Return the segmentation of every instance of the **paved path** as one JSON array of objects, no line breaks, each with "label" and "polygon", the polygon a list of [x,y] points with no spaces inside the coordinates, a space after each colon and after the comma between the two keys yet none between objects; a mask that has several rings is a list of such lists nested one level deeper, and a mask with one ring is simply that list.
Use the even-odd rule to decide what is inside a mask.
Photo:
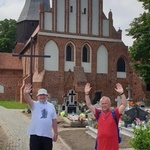
[{"label": "paved path", "polygon": [[[23,115],[22,110],[11,109],[7,109],[1,106],[0,107],[0,124],[4,131],[7,135],[9,139],[4,145],[4,150],[29,150],[29,136],[27,135],[27,131],[30,120],[30,118],[24,114]],[[63,142],[62,139],[58,139],[57,142],[54,142],[54,146],[53,150],[68,150],[68,148],[63,144],[61,143]]]},{"label": "paved path", "polygon": [[[4,149],[2,150],[29,150],[29,137],[27,134],[27,130],[29,125],[30,119],[28,116],[23,113],[22,114],[22,110],[12,109],[7,109],[1,106],[0,107],[0,125],[3,129],[9,139],[6,143],[5,141]],[[53,150],[71,150],[71,148],[59,137],[57,141],[58,142],[54,142],[54,146]],[[128,150],[133,150],[131,149],[125,149]]]}]

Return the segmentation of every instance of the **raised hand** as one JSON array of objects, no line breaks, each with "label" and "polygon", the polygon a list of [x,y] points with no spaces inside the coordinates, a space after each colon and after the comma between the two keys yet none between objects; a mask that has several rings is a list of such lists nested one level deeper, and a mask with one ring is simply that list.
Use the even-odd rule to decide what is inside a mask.
[{"label": "raised hand", "polygon": [[30,93],[32,89],[32,85],[29,83],[25,85],[24,88],[24,94],[30,94]]},{"label": "raised hand", "polygon": [[84,90],[86,94],[89,94],[90,91],[92,87],[91,88],[90,83],[86,83],[85,88]]},{"label": "raised hand", "polygon": [[117,82],[115,90],[120,94],[124,93],[124,91],[122,86],[119,82],[118,84]]}]

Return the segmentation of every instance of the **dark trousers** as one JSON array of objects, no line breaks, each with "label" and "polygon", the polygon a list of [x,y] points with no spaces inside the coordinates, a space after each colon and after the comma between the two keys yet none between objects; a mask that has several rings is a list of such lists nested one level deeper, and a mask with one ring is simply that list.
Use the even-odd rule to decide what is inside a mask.
[{"label": "dark trousers", "polygon": [[51,138],[34,135],[31,135],[30,138],[30,150],[52,150],[53,145],[52,140]]}]

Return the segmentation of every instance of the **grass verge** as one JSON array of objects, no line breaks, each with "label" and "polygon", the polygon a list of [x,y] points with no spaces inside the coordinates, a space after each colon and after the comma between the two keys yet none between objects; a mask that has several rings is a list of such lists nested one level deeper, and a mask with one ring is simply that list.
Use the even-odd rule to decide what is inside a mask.
[{"label": "grass verge", "polygon": [[2,106],[9,109],[24,109],[28,107],[29,106],[25,103],[22,103],[14,101],[5,101],[7,100],[3,101],[5,100],[0,100],[0,106]]}]

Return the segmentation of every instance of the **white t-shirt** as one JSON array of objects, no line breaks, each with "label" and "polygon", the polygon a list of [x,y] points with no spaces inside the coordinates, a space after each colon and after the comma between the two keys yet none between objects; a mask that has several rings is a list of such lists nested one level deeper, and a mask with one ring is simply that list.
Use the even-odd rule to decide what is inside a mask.
[{"label": "white t-shirt", "polygon": [[35,135],[47,137],[52,138],[52,119],[56,119],[57,116],[56,113],[54,106],[54,105],[46,101],[47,102],[42,103],[38,101],[34,101],[34,104],[32,109],[31,110],[32,115],[31,116],[31,120],[30,125],[28,130],[28,134],[31,135]]}]

